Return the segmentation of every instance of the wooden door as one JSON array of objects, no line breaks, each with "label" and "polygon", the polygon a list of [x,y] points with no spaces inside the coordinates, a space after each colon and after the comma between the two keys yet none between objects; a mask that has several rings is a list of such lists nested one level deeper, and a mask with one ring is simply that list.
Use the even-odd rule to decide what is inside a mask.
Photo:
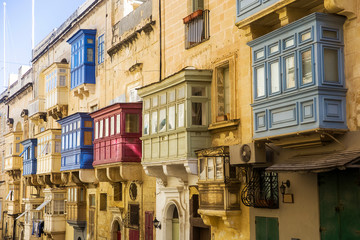
[{"label": "wooden door", "polygon": [[358,205],[360,201],[360,172],[356,169],[351,169],[344,171],[334,171],[327,173],[322,173],[318,175],[320,212],[320,224],[321,240],[337,240],[360,239],[360,209]]},{"label": "wooden door", "polygon": [[129,240],[139,240],[139,230],[131,229],[129,229]]},{"label": "wooden door", "polygon": [[146,211],[145,214],[145,240],[153,240],[153,212],[150,212]]},{"label": "wooden door", "polygon": [[121,240],[121,231],[117,231],[117,240]]},{"label": "wooden door", "polygon": [[255,217],[255,221],[256,227],[255,225],[256,231],[256,240],[279,240],[279,233],[278,218],[263,217],[257,216]]}]

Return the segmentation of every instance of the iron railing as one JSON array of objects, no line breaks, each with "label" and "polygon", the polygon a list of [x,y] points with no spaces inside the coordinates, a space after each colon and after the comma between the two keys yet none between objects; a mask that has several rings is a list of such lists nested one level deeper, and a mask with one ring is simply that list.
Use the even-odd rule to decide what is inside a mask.
[{"label": "iron railing", "polygon": [[258,208],[270,208],[274,209],[279,207],[278,182],[278,178],[277,173],[271,172],[266,172],[263,170],[253,170],[251,178],[244,188],[241,193],[241,199],[244,205],[246,206]]}]

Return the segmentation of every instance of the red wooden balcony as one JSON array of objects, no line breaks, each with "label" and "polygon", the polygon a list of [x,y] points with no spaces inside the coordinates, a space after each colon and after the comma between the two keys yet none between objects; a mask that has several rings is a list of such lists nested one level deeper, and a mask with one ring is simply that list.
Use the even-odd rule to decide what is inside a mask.
[{"label": "red wooden balcony", "polygon": [[141,139],[140,141],[142,125],[142,103],[117,103],[104,108],[90,114],[90,115],[94,120],[95,125],[94,136],[94,159],[93,166],[108,164],[112,164],[120,162],[141,162]]}]

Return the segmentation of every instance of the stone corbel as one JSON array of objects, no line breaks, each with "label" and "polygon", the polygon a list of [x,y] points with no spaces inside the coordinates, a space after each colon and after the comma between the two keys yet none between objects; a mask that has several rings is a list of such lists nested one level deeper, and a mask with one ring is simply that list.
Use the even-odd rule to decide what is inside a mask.
[{"label": "stone corbel", "polygon": [[95,175],[95,170],[93,169],[83,169],[79,170],[79,178],[81,182],[87,183],[98,184],[99,182]]},{"label": "stone corbel", "polygon": [[[60,185],[62,183],[61,174],[62,173],[51,173],[50,176],[50,183],[54,184],[55,185]],[[50,185],[52,184],[47,184]]]},{"label": "stone corbel", "polygon": [[119,168],[121,178],[127,181],[141,181],[142,179],[142,167],[140,163],[123,163]]},{"label": "stone corbel", "polygon": [[184,165],[185,169],[188,174],[197,175],[198,173],[198,167],[197,163],[198,165],[198,160],[196,159],[192,161],[190,160],[185,162]]},{"label": "stone corbel", "polygon": [[37,183],[38,181],[39,185],[45,186],[46,185],[45,180],[45,176],[43,175],[39,175],[37,178]]},{"label": "stone corbel", "polygon": [[146,175],[156,177],[157,179],[157,183],[164,186],[167,186],[167,178],[163,171],[163,170],[162,166],[145,166],[147,165],[143,166],[144,172],[145,170]]},{"label": "stone corbel", "polygon": [[346,16],[349,20],[351,20],[357,17],[356,12],[356,11],[358,8],[358,0],[324,0],[324,5],[325,9],[329,11],[331,13],[335,13],[337,14]]},{"label": "stone corbel", "polygon": [[167,164],[163,165],[163,171],[166,176],[170,177],[174,177],[178,178],[181,182],[186,183],[188,182],[188,174],[186,170],[185,169],[184,165],[180,164],[176,164],[166,165]]},{"label": "stone corbel", "polygon": [[253,24],[246,25],[240,28],[242,30],[242,34],[241,35],[245,37],[247,42],[251,41],[269,32],[271,29],[265,27],[261,25],[259,25],[252,23]]},{"label": "stone corbel", "polygon": [[219,218],[215,216],[211,216],[200,214],[202,219],[203,219],[204,224],[209,226],[214,227],[216,228],[218,223],[218,220]]},{"label": "stone corbel", "polygon": [[198,211],[206,225],[210,225],[212,227],[216,227],[220,220],[221,221],[222,221],[226,227],[234,229],[240,229],[240,217],[241,211],[239,210],[232,210],[228,211],[224,210],[208,210],[200,209]]},{"label": "stone corbel", "polygon": [[61,175],[61,179],[62,183],[66,185],[67,184],[69,183],[69,177],[70,173],[66,172],[62,172]]},{"label": "stone corbel", "polygon": [[300,8],[294,8],[286,6],[276,11],[279,17],[281,27],[282,26],[284,26],[301,18],[309,14],[308,12],[303,10]]},{"label": "stone corbel", "polygon": [[95,175],[96,179],[100,182],[108,182],[110,181],[107,177],[106,169],[105,168],[101,169],[96,168],[95,171]]},{"label": "stone corbel", "polygon": [[120,173],[120,169],[117,167],[110,167],[106,168],[106,175],[108,179],[112,182],[120,182],[125,180],[121,177]]}]

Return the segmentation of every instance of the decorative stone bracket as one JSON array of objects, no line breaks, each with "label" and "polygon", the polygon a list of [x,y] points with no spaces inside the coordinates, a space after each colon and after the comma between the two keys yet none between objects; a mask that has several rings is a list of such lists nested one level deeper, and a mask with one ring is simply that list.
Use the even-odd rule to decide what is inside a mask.
[{"label": "decorative stone bracket", "polygon": [[210,226],[212,227],[216,227],[218,226],[220,221],[222,221],[226,227],[234,229],[239,229],[241,224],[240,223],[240,219],[241,211],[239,210],[223,211],[225,210],[209,210],[199,209],[198,211],[202,218],[205,224]]},{"label": "decorative stone bracket", "polygon": [[48,115],[54,118],[55,120],[63,118],[65,116],[67,116],[68,110],[68,105],[59,105],[55,106],[55,107],[48,110]]},{"label": "decorative stone bracket", "polygon": [[324,0],[324,7],[331,13],[335,13],[337,14],[346,16],[349,20],[353,19],[357,17],[356,12],[356,11],[358,8],[358,0]]},{"label": "decorative stone bracket", "polygon": [[141,181],[142,179],[142,174],[141,165],[138,163],[121,163],[121,165],[119,166],[111,166],[104,168],[95,168],[95,173],[96,179],[101,182],[116,182],[137,181],[135,180]]},{"label": "decorative stone bracket", "polygon": [[86,83],[77,87],[73,90],[72,91],[74,97],[77,97],[81,99],[89,97],[90,94],[94,94],[95,92],[95,84],[86,84]]}]

